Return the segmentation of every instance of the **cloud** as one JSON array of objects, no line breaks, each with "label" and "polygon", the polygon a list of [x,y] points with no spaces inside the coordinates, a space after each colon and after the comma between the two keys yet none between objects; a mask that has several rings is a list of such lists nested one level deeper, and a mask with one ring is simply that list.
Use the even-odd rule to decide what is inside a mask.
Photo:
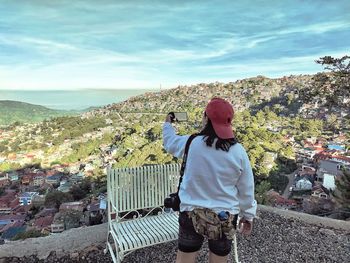
[{"label": "cloud", "polygon": [[337,5],[323,1],[322,9],[317,2],[287,0],[282,3],[277,2],[272,5],[270,1],[254,1],[248,4],[244,2],[223,1],[219,3],[210,1],[151,1],[104,1],[100,3],[93,1],[44,1],[34,0],[21,4],[10,1],[0,7],[0,89],[9,88],[39,88],[43,89],[56,88],[94,88],[158,87],[160,82],[166,85],[205,80],[227,80],[262,74],[269,76],[286,75],[297,72],[316,72],[318,68],[313,61],[320,54],[326,55],[346,51],[350,45],[350,16],[346,11],[350,6],[348,1],[338,1]]}]

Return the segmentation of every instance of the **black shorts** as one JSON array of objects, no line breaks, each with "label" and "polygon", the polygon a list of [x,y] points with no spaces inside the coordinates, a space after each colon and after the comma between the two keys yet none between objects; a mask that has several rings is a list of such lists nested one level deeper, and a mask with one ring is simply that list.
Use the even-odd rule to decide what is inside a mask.
[{"label": "black shorts", "polygon": [[[183,252],[188,253],[199,251],[204,241],[204,237],[196,232],[193,225],[192,220],[188,215],[187,212],[180,212],[179,219],[179,232],[178,245],[178,249]],[[222,238],[218,240],[208,240],[209,250],[213,253],[219,256],[226,256],[230,253],[232,245],[232,240],[227,239],[225,235],[223,234]]]}]

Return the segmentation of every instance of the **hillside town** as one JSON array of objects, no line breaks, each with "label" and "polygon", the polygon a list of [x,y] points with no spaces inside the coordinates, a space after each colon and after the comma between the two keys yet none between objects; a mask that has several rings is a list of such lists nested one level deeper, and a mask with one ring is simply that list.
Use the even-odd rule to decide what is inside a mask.
[{"label": "hillside town", "polygon": [[344,135],[341,134],[334,137],[331,141],[327,141],[322,138],[310,138],[304,141],[302,145],[296,144],[292,137],[286,137],[286,142],[292,145],[295,150],[298,165],[298,169],[288,176],[289,182],[283,193],[279,193],[273,190],[268,191],[266,194],[269,201],[272,206],[304,212],[317,215],[331,215],[336,206],[332,194],[336,188],[336,182],[343,174],[343,170],[350,171],[350,155],[346,147],[349,143]]},{"label": "hillside town", "polygon": [[[149,160],[148,164],[153,164],[159,161],[153,151],[159,151],[159,155],[168,158],[162,151],[160,129],[164,112],[174,108],[188,110],[190,114],[202,107],[210,97],[218,95],[230,98],[238,113],[251,109],[254,115],[259,109],[253,107],[258,104],[262,109],[267,105],[277,111],[280,116],[299,116],[306,119],[317,118],[325,122],[333,116],[335,130],[327,131],[327,136],[308,137],[302,140],[294,138],[298,133],[283,132],[286,126],[273,119],[262,128],[272,134],[283,134],[280,148],[292,148],[291,158],[298,168],[290,174],[282,173],[277,177],[288,177],[288,183],[284,190],[271,189],[266,193],[265,204],[325,216],[331,216],[335,206],[332,194],[336,186],[336,180],[343,175],[343,169],[350,170],[349,132],[339,120],[349,115],[349,109],[335,107],[330,113],[329,108],[315,104],[299,103],[299,87],[310,81],[311,76],[286,77],[279,79],[268,79],[258,75],[258,77],[226,84],[218,83],[181,86],[172,90],[150,93],[132,98],[124,102],[106,106],[83,114],[78,118],[70,119],[67,124],[63,118],[44,123],[18,125],[11,128],[0,129],[0,166],[4,167],[0,175],[0,235],[6,242],[17,238],[21,238],[21,234],[32,233],[39,235],[55,234],[76,227],[98,224],[106,221],[106,197],[105,176],[107,167],[111,165],[133,165],[135,157],[140,159],[139,163]],[[270,170],[276,166],[277,152],[265,151],[262,164]],[[92,148],[81,157],[77,157],[81,150],[87,148],[88,143],[93,143]],[[189,106],[183,96],[195,98]],[[84,130],[80,127],[91,121],[92,125]],[[71,127],[76,129],[76,134],[66,130]],[[160,159],[164,162],[171,162],[171,159]],[[143,153],[136,147],[144,147]],[[275,97],[277,101],[269,103]],[[20,150],[11,149],[19,146]],[[300,105],[294,109],[294,104]],[[107,135],[109,140],[103,140]]]},{"label": "hillside town", "polygon": [[[90,177],[96,163],[93,159],[91,163],[56,164],[47,169],[42,169],[34,167],[0,173],[0,188],[5,189],[0,198],[0,232],[4,240],[10,240],[20,233],[34,229],[44,234],[57,233],[76,227],[106,222],[106,193],[102,193],[72,202],[62,202],[59,207],[45,206],[45,198],[48,193],[54,190],[67,194],[74,186],[82,183],[84,179]],[[349,142],[343,134],[338,134],[328,141],[322,138],[310,138],[301,144],[296,143],[293,137],[285,136],[285,143],[292,146],[295,151],[298,165],[298,169],[289,178],[289,183],[284,193],[279,193],[273,190],[266,193],[270,204],[274,206],[301,211],[313,214],[330,214],[334,208],[331,192],[335,189],[335,182],[342,174],[342,168],[350,170],[350,158],[347,146]],[[38,157],[31,152],[30,154],[13,155],[2,157],[3,161],[8,159],[12,161],[27,160]],[[111,159],[112,152],[111,147],[104,147],[106,153],[100,161],[106,165]],[[6,132],[3,137],[9,136]]]}]

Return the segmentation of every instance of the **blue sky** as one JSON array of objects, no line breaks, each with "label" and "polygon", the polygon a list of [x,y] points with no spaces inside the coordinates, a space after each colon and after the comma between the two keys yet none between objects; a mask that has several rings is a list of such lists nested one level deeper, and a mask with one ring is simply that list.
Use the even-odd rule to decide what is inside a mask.
[{"label": "blue sky", "polygon": [[302,1],[295,0],[247,1],[180,1],[151,1],[126,1],[34,0],[0,0],[0,89],[69,89],[92,88],[115,89],[135,88],[158,89],[161,83],[162,88],[171,88],[179,85],[218,81],[227,82],[258,75],[276,77],[293,74],[304,74],[322,71],[322,67],[316,64],[314,60],[324,55],[341,56],[350,53],[350,0],[328,1],[324,0]]}]

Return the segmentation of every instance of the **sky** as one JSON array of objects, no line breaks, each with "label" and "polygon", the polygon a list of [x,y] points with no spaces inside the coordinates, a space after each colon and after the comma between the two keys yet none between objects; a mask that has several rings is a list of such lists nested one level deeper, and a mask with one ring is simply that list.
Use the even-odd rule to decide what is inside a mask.
[{"label": "sky", "polygon": [[282,0],[249,1],[181,0],[148,0],[142,1],[122,0],[84,0],[0,0],[0,89],[43,89],[47,90],[68,89],[146,89],[173,88],[179,85],[187,85],[219,81],[228,82],[259,75],[273,78],[298,74],[311,74],[324,70],[314,60],[327,55],[339,57],[350,53],[350,0]]}]

